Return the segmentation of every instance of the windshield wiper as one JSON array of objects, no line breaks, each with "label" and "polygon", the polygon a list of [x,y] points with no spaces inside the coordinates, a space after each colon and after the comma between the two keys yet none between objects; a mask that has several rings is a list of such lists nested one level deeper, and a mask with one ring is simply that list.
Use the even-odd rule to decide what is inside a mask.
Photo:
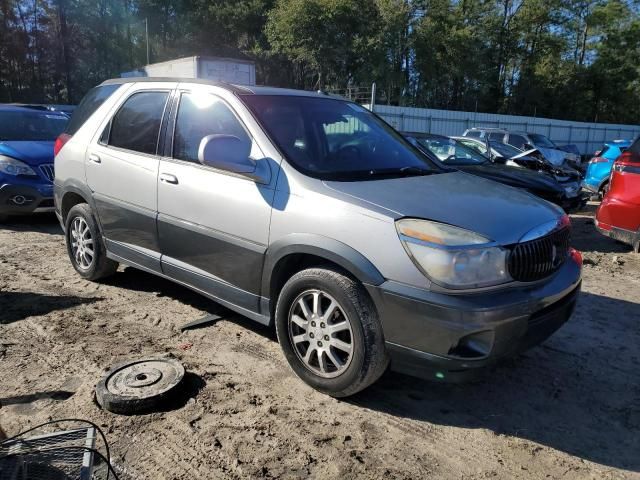
[{"label": "windshield wiper", "polygon": [[422,167],[416,166],[407,166],[399,169],[399,170],[402,174],[409,175],[429,175],[435,173],[433,170]]}]

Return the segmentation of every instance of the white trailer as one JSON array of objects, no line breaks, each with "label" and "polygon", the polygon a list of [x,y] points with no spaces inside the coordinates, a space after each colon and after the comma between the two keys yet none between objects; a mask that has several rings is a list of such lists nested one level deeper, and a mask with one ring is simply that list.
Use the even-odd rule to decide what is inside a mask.
[{"label": "white trailer", "polygon": [[243,85],[256,85],[255,70],[255,64],[251,61],[217,57],[193,56],[147,65],[138,70],[121,73],[121,77],[166,77],[189,78],[198,78]]}]

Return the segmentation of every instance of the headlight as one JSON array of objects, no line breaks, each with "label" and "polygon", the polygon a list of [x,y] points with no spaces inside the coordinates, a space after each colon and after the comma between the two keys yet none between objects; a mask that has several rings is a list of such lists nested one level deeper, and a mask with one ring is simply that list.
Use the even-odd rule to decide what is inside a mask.
[{"label": "headlight", "polygon": [[6,156],[0,155],[0,172],[5,174],[14,176],[21,175],[28,175],[35,176],[37,175],[33,169],[28,165],[18,160]]},{"label": "headlight", "polygon": [[402,219],[396,222],[396,228],[405,249],[416,265],[425,275],[436,283],[452,288],[473,288],[494,285],[507,282],[511,279],[507,271],[507,250],[495,245],[491,240],[481,235],[456,227],[431,221],[414,219]]}]

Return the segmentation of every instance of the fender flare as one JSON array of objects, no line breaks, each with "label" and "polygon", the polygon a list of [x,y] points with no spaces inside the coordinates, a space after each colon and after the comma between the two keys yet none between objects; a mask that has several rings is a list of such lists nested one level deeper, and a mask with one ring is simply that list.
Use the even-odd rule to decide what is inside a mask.
[{"label": "fender flare", "polygon": [[270,245],[265,253],[265,260],[263,270],[261,290],[264,297],[269,297],[273,271],[279,261],[291,254],[308,254],[321,257],[338,265],[350,273],[363,283],[373,285],[380,285],[386,280],[370,260],[353,248],[335,239],[314,234],[294,233],[282,238]]}]

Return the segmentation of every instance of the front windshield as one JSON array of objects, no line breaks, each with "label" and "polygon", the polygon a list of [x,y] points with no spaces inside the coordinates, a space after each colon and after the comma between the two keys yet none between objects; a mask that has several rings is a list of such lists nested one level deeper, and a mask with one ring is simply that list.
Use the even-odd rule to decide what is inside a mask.
[{"label": "front windshield", "polygon": [[476,150],[468,147],[453,139],[445,137],[430,137],[422,138],[416,137],[415,139],[421,147],[425,148],[429,152],[434,155],[441,161],[448,165],[466,165],[483,164],[488,162],[488,158],[483,155]]},{"label": "front windshield", "polygon": [[500,156],[508,159],[523,153],[523,151],[511,145],[498,142],[489,142],[489,146],[499,154]]},{"label": "front windshield", "polygon": [[387,176],[421,175],[438,172],[438,168],[407,142],[394,130],[366,109],[356,104],[326,97],[289,96],[281,95],[243,95],[242,98],[289,161],[294,167],[313,177],[335,180],[363,180]]},{"label": "front windshield", "polygon": [[68,117],[64,115],[34,111],[0,111],[0,141],[53,141],[62,133],[68,121]]},{"label": "front windshield", "polygon": [[546,136],[538,134],[529,134],[529,136],[534,143],[536,147],[546,148],[550,148],[552,149],[556,148],[555,144],[549,139]]}]

